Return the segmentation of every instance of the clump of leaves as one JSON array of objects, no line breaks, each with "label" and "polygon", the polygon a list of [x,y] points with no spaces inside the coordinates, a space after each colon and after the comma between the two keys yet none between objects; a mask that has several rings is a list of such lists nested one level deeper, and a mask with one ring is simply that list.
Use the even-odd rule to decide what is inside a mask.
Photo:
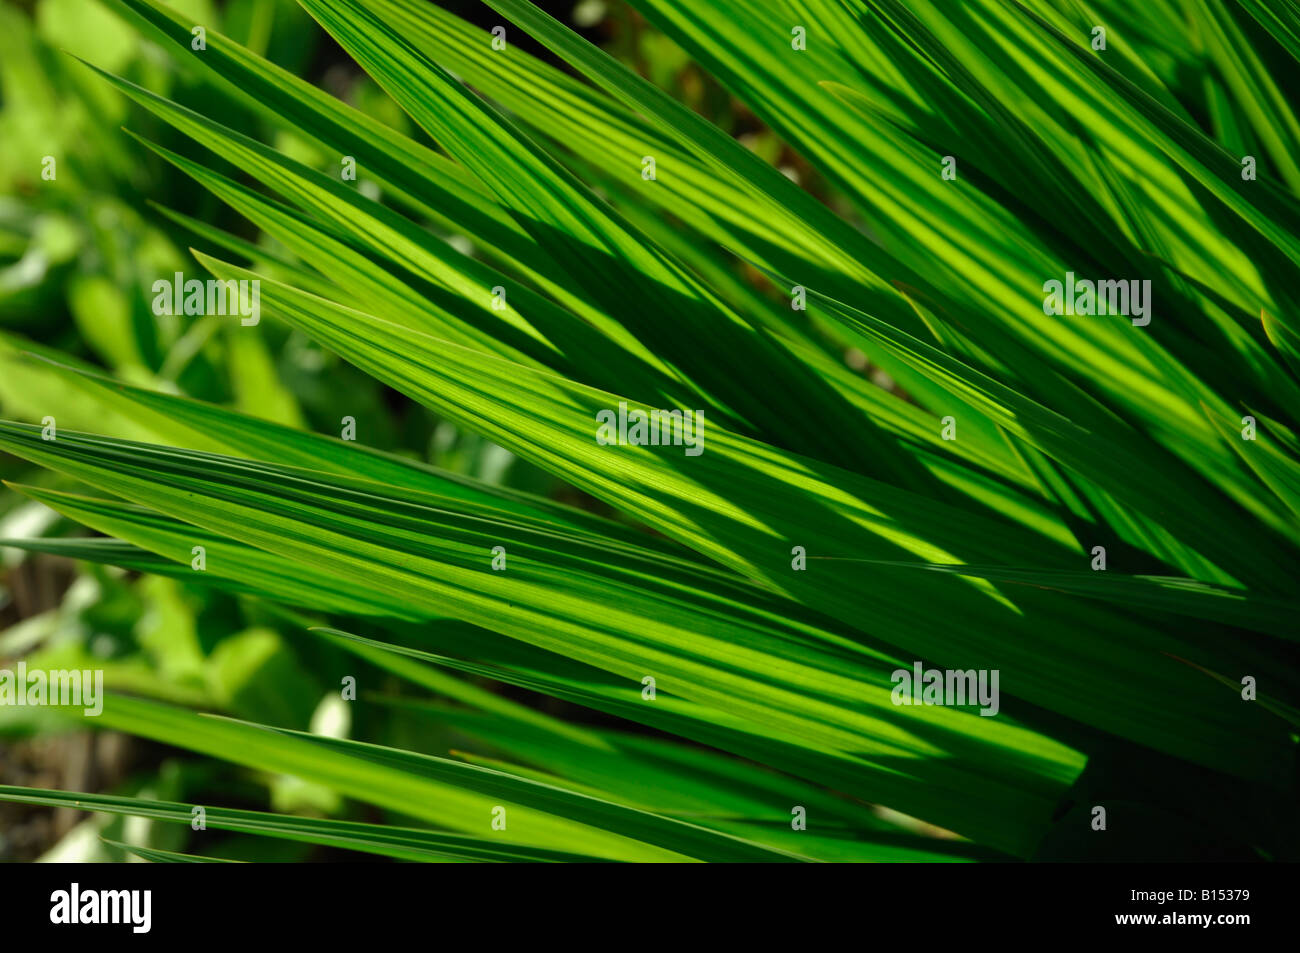
[{"label": "clump of leaves", "polygon": [[[211,808],[209,825],[410,859],[813,860],[1296,856],[1296,571],[1300,554],[1300,443],[1297,439],[1300,128],[1290,105],[1300,22],[1289,2],[1095,3],[1096,18],[1069,0],[764,0],[633,0],[631,4],[797,152],[835,191],[828,206],[727,134],[525,1],[496,0],[507,42],[418,0],[299,0],[434,145],[357,111],[214,31],[195,52],[190,19],[153,0],[111,2],[228,97],[331,159],[316,167],[93,65],[104,81],[201,146],[187,154],[138,138],[275,241],[258,246],[199,222],[197,261],[218,279],[261,279],[261,311],[435,412],[607,504],[610,518],[195,400],[109,380],[53,356],[37,369],[151,432],[153,443],[4,423],[0,447],[91,488],[19,490],[109,538],[12,542],[184,579],[203,545],[208,583],[261,600],[328,643],[459,703],[394,701],[475,742],[437,754],[223,718],[120,693],[109,698],[98,724],[314,783],[441,831]],[[707,420],[705,451],[596,443],[596,415],[625,401],[631,409],[698,408]],[[1091,279],[1150,280],[1151,319],[1045,314],[1044,283],[1071,273]],[[1000,672],[1000,710],[895,703],[893,671],[923,666]],[[558,718],[480,688],[486,679],[660,730],[655,735]],[[185,822],[184,804],[76,794],[81,806]],[[565,73],[511,43],[512,30],[532,36],[572,69]],[[1,798],[67,805],[70,794],[4,788]],[[899,814],[960,834],[961,840],[921,837]],[[844,361],[865,353],[874,380]],[[339,175],[350,159],[366,187]]]}]

